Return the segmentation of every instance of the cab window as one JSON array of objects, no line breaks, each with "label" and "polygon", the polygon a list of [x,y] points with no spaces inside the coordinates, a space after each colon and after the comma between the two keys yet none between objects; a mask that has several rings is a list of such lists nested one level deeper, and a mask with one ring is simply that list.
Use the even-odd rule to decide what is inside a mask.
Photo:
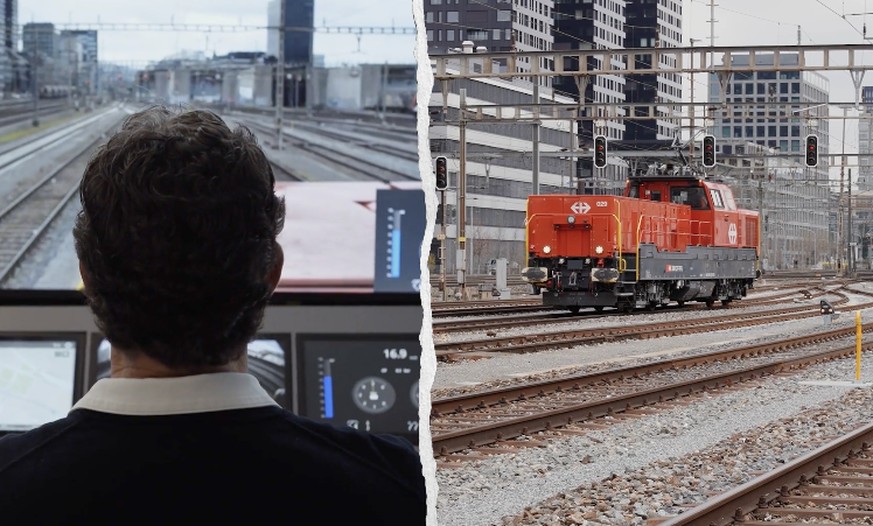
[{"label": "cab window", "polygon": [[721,191],[723,200],[725,207],[729,210],[737,210],[736,202],[730,188],[726,188]]},{"label": "cab window", "polygon": [[704,188],[698,187],[673,187],[671,190],[671,202],[679,204],[683,204],[691,206],[692,210],[704,210],[709,209],[709,204],[706,198],[706,192]]},{"label": "cab window", "polygon": [[726,208],[720,190],[710,189],[710,196],[714,205],[714,207],[718,209],[722,209]]}]

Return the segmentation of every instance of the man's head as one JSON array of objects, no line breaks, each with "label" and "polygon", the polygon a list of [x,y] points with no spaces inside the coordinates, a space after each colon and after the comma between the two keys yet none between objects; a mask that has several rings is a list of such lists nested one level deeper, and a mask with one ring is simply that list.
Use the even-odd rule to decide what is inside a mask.
[{"label": "man's head", "polygon": [[75,243],[85,283],[85,293],[103,332],[115,348],[131,351],[140,351],[170,367],[221,365],[238,358],[262,321],[264,309],[281,272],[282,254],[276,240],[284,221],[284,202],[274,194],[274,176],[266,158],[250,131],[242,127],[233,131],[215,114],[204,111],[172,111],[165,108],[152,108],[130,116],[116,134],[102,146],[88,164],[79,188],[82,207],[74,228]]}]

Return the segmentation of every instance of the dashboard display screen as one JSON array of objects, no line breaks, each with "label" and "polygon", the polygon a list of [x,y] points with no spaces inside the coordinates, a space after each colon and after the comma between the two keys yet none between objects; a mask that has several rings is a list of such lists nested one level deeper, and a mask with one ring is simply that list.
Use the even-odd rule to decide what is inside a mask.
[{"label": "dashboard display screen", "polygon": [[298,342],[300,412],[304,417],[329,423],[338,427],[346,426],[370,432],[399,435],[417,443],[418,431],[418,405],[421,347],[417,335],[300,335]]},{"label": "dashboard display screen", "polygon": [[77,353],[81,347],[77,339],[38,339],[24,338],[20,339],[0,337],[0,432],[23,432],[66,416],[74,403],[76,384]]}]

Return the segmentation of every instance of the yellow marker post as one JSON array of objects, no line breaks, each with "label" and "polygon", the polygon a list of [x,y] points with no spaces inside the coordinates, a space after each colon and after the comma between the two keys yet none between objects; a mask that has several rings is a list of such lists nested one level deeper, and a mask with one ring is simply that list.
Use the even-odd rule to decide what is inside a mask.
[{"label": "yellow marker post", "polygon": [[860,382],[861,374],[861,345],[862,335],[861,312],[857,310],[855,315],[856,327],[856,382]]}]

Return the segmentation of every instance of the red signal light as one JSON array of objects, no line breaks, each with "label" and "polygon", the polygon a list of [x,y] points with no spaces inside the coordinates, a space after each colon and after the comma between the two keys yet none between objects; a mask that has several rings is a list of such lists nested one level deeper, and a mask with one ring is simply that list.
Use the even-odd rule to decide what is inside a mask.
[{"label": "red signal light", "polygon": [[711,135],[706,135],[703,139],[703,166],[709,168],[713,168],[716,164],[715,149],[715,137]]},{"label": "red signal light", "polygon": [[595,152],[594,157],[594,165],[598,168],[603,168],[607,166],[607,144],[606,137],[602,135],[597,135],[594,139]]},{"label": "red signal light", "polygon": [[808,167],[813,167],[817,166],[818,162],[817,135],[811,134],[806,136],[806,141],[807,149],[805,159],[805,165]]}]

